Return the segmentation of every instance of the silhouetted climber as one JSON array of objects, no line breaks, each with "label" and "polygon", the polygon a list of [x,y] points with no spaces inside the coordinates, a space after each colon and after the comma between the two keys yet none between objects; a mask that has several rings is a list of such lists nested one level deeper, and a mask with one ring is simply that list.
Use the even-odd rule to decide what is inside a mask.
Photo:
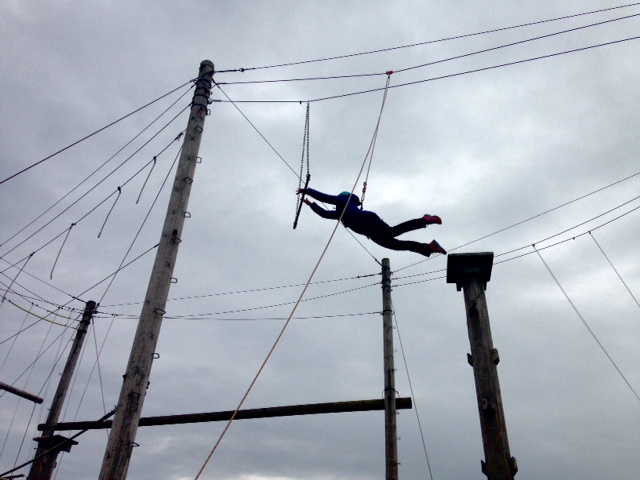
[{"label": "silhouetted climber", "polygon": [[359,234],[364,235],[379,245],[389,249],[403,251],[411,251],[428,257],[433,253],[447,254],[445,250],[434,240],[428,244],[419,242],[398,240],[396,237],[407,232],[423,228],[430,224],[442,224],[441,219],[437,216],[427,214],[420,218],[407,221],[392,227],[382,220],[376,213],[358,208],[361,204],[358,196],[349,192],[342,192],[336,196],[326,194],[310,188],[300,188],[297,193],[306,195],[324,203],[335,205],[336,210],[327,210],[305,198],[304,202],[318,215],[324,218],[338,220],[342,214],[342,223],[348,228]]}]

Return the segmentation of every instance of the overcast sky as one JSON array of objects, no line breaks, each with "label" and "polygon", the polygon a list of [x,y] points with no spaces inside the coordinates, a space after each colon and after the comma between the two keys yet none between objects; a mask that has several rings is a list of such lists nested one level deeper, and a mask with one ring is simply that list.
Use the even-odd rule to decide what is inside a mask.
[{"label": "overcast sky", "polygon": [[[0,380],[46,399],[41,407],[7,393],[0,396],[0,474],[33,457],[37,423],[43,423],[73,335],[72,328],[88,299],[100,303],[64,412],[64,421],[98,419],[116,405],[166,209],[180,132],[186,127],[193,79],[202,60],[211,59],[216,69],[211,114],[207,117],[179,255],[142,416],[234,410],[275,341],[336,225],[304,208],[296,231],[293,227],[307,100],[310,104],[310,186],[330,194],[363,186],[359,173],[378,121],[387,71],[393,72],[371,166],[365,205],[392,225],[427,213],[440,215],[444,222],[404,236],[410,240],[437,241],[450,252],[495,252],[494,266],[486,294],[495,348],[500,350],[499,374],[511,452],[519,464],[518,479],[630,480],[640,472],[640,271],[638,264],[640,158],[640,39],[640,4],[579,16],[625,3],[608,1],[460,2],[401,0],[226,2],[56,2],[6,0],[0,3],[0,181],[30,166],[178,87],[176,91],[132,116],[0,185],[0,273]],[[414,408],[398,415],[400,478],[481,478],[482,444],[462,293],[445,280],[447,258],[388,251],[339,227],[294,318],[247,399],[245,408],[383,398],[380,260],[388,257],[393,271],[397,391],[401,397],[414,396]],[[380,412],[234,421],[201,477],[239,480],[383,478],[384,472],[384,414]],[[193,479],[225,427],[223,423],[139,428],[128,479]],[[106,431],[88,431],[59,463],[56,479],[97,478],[107,440]],[[138,257],[114,278],[107,276]]]}]

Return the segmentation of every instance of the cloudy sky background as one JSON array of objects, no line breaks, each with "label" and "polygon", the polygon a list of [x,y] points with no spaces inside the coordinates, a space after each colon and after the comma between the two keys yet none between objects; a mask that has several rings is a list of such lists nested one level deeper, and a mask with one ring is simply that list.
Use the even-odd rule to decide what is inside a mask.
[{"label": "cloudy sky background", "polygon": [[[179,144],[174,139],[186,127],[192,80],[204,58],[213,61],[217,71],[211,113],[207,118],[180,253],[142,416],[234,410],[277,336],[330,237],[333,224],[303,209],[298,229],[292,230],[307,101],[383,88],[388,69],[394,72],[391,87],[381,121],[365,204],[392,224],[428,213],[441,215],[444,224],[406,235],[421,242],[436,239],[452,253],[493,251],[496,256],[487,296],[511,450],[519,465],[518,479],[631,479],[640,471],[640,326],[638,298],[640,278],[637,259],[640,132],[639,39],[555,56],[564,52],[639,36],[640,18],[640,5],[515,28],[505,28],[624,5],[620,2],[481,2],[355,1],[343,2],[1,2],[0,7],[0,181],[184,84],[166,98],[20,175],[0,185],[1,236],[0,380],[46,398],[40,407],[6,393],[0,397],[1,472],[32,457],[37,424],[44,420],[74,331],[38,318],[74,326],[86,300],[101,302],[65,410],[65,421],[98,419],[116,404],[155,251],[146,253],[111,280],[102,280],[158,243]],[[362,246],[340,227],[288,329],[248,398],[245,408],[383,398],[380,260],[388,256],[393,271],[398,395],[415,397],[415,408],[398,416],[400,477],[438,479],[481,478],[482,447],[462,294],[445,281],[446,257],[387,251],[361,237]],[[384,476],[384,428],[382,412],[235,421],[201,478],[258,479],[370,479]],[[372,137],[382,101],[382,91],[310,103],[311,186],[331,194],[353,188]],[[194,479],[225,425],[209,424],[139,428],[128,478]],[[97,478],[107,438],[105,431],[89,431],[59,464],[57,479]],[[475,52],[613,19],[620,20],[482,53]],[[573,304],[568,301],[531,245],[535,245]],[[267,83],[263,81],[312,77],[321,80]],[[414,47],[350,56],[420,43]]]}]

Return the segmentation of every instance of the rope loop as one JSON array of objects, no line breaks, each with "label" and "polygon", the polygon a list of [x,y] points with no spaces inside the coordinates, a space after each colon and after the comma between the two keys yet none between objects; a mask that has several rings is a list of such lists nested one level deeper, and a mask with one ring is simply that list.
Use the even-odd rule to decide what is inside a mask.
[{"label": "rope loop", "polygon": [[54,279],[53,278],[53,273],[61,253],[64,246],[65,245],[70,233],[72,228],[77,224],[75,223],[71,223],[71,224],[67,231],[61,246],[56,257],[51,270],[50,275],[50,280]]},{"label": "rope loop", "polygon": [[117,202],[121,195],[122,191],[122,190],[121,186],[117,186],[117,195],[107,215],[99,232],[97,237],[100,238],[106,224]]}]

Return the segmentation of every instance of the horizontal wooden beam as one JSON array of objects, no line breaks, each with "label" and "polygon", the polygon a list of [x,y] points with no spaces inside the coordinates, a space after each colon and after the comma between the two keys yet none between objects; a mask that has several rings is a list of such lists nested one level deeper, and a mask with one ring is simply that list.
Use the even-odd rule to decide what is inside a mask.
[{"label": "horizontal wooden beam", "polygon": [[[300,405],[240,410],[234,420],[260,418],[265,418],[314,414],[319,414],[384,410],[384,399],[368,400]],[[197,423],[230,420],[235,411],[214,412],[176,415],[146,417],[140,418],[139,426],[152,426]],[[100,422],[91,421],[77,422],[66,422],[55,424],[54,431],[61,431],[111,428],[113,422],[108,420]],[[410,397],[396,398],[396,409],[412,409],[412,401]],[[43,431],[44,424],[38,424],[38,430]]]},{"label": "horizontal wooden beam", "polygon": [[10,385],[0,382],[0,389],[5,390],[16,395],[31,401],[39,404],[43,403],[43,399],[37,396],[16,388]]}]

